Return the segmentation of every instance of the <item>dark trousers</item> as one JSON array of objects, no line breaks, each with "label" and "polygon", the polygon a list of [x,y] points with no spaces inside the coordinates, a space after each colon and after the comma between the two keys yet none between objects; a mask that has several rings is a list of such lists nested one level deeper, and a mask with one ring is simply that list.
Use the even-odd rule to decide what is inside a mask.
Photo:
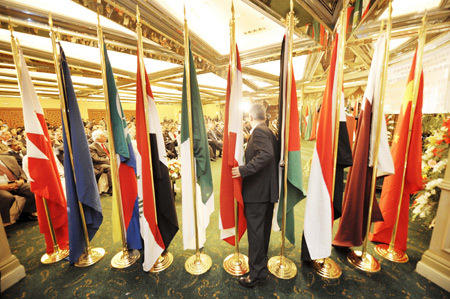
[{"label": "dark trousers", "polygon": [[269,273],[267,266],[268,259],[267,256],[270,238],[273,212],[273,203],[268,202],[266,203],[244,203],[245,215],[247,222],[248,248],[249,266],[250,270],[249,274],[252,279],[267,277]]},{"label": "dark trousers", "polygon": [[[24,205],[22,213],[32,213],[36,212],[35,196],[30,189],[30,184],[24,183],[16,190],[6,191],[8,190],[0,190],[0,201],[9,203],[13,203],[15,199],[14,200],[14,195],[22,196],[26,198],[25,205]],[[7,211],[2,211],[2,218],[5,223],[10,221],[9,216],[9,210]]]}]

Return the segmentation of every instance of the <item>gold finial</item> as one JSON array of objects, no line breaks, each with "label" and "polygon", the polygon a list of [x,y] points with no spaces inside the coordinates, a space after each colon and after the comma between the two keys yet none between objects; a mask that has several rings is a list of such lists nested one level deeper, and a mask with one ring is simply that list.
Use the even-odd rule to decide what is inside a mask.
[{"label": "gold finial", "polygon": [[234,1],[232,0],[231,10],[233,19],[234,19],[235,10],[234,7]]},{"label": "gold finial", "polygon": [[53,22],[51,14],[51,12],[49,12],[49,24],[51,32],[53,29]]},{"label": "gold finial", "polygon": [[11,34],[11,38],[14,38],[13,33],[13,28],[10,17],[8,17],[9,21],[8,26],[9,29]]},{"label": "gold finial", "polygon": [[183,2],[184,14],[184,21],[187,21],[186,14],[186,9],[185,2]]},{"label": "gold finial", "polygon": [[140,16],[139,6],[137,4],[136,7],[136,17],[137,23],[141,23]]},{"label": "gold finial", "polygon": [[293,12],[293,9],[294,5],[293,0],[290,0],[290,12]]}]

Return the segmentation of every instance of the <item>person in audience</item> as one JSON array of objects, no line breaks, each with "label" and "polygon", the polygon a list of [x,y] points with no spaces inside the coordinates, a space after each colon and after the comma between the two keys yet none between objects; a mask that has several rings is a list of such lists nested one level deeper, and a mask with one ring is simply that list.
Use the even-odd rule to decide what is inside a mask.
[{"label": "person in audience", "polygon": [[7,130],[0,130],[0,136],[1,140],[0,147],[0,154],[3,153],[5,153],[9,151],[9,147],[7,143],[11,138],[11,133]]},{"label": "person in audience", "polygon": [[24,155],[22,151],[22,143],[14,139],[9,139],[11,140],[8,140],[7,144],[9,147],[9,151],[3,154],[4,155],[8,155],[14,157],[21,168],[22,168],[22,162]]},{"label": "person in audience", "polygon": [[8,129],[8,125],[2,120],[4,119],[0,119],[0,128],[4,129],[2,128],[4,128]]},{"label": "person in audience", "polygon": [[22,212],[19,217],[19,221],[36,221],[37,217],[32,214],[36,212],[35,196],[30,189],[30,185],[27,181],[27,176],[17,162],[15,158],[7,155],[0,155],[0,203],[1,215],[4,223],[10,222],[9,208],[15,200],[14,195],[24,196],[26,199]]},{"label": "person in audience", "polygon": [[93,162],[94,170],[97,180],[101,175],[102,173],[106,173],[108,177],[108,181],[109,187],[108,193],[112,193],[111,169],[110,168],[110,154],[106,143],[107,139],[107,135],[105,131],[97,130],[92,133],[92,137],[94,142],[89,146],[91,157]]},{"label": "person in audience", "polygon": [[211,123],[208,123],[208,128],[207,132],[208,142],[212,149],[213,153],[213,157],[210,158],[215,159],[217,158],[217,150],[219,153],[219,157],[223,156],[222,155],[222,151],[223,141],[219,139],[214,131],[215,131],[215,125],[213,122],[209,122]]}]

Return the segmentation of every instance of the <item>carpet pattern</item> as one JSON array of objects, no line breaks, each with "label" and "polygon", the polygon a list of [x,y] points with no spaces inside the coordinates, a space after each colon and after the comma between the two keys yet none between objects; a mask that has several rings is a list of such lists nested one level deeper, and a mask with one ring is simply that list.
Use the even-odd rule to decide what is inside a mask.
[{"label": "carpet pattern", "polygon": [[[311,266],[300,261],[301,230],[303,226],[305,200],[298,204],[295,209],[296,231],[296,246],[286,243],[286,255],[298,266],[298,275],[289,281],[270,276],[263,285],[259,285],[252,289],[247,289],[239,285],[237,278],[230,275],[223,269],[223,259],[234,252],[234,248],[221,240],[218,225],[219,190],[221,161],[212,162],[215,196],[215,211],[211,217],[211,222],[208,228],[204,252],[211,257],[213,264],[208,272],[199,276],[190,275],[184,268],[185,260],[196,252],[192,250],[184,251],[182,247],[182,234],[180,229],[168,250],[174,255],[174,262],[168,269],[159,273],[147,273],[142,270],[142,257],[136,264],[124,269],[115,269],[110,266],[111,259],[121,249],[121,244],[113,244],[111,240],[111,196],[101,196],[104,217],[104,221],[97,234],[91,242],[91,247],[103,247],[106,251],[104,258],[94,265],[86,268],[71,267],[66,260],[49,266],[41,264],[40,259],[45,252],[44,237],[39,232],[37,223],[18,223],[6,228],[11,249],[26,269],[26,277],[12,287],[1,294],[0,298],[67,298],[72,297],[95,298],[330,298],[450,298],[450,294],[415,272],[415,268],[423,253],[428,247],[432,231],[417,221],[411,223],[409,231],[408,250],[410,261],[405,264],[396,264],[377,256],[373,250],[373,244],[369,243],[369,252],[377,258],[382,267],[380,272],[372,274],[359,271],[346,261],[346,253],[333,249],[331,258],[339,264],[343,273],[339,279],[331,280],[322,278],[314,272]],[[269,257],[280,254],[281,234],[273,231],[269,251]],[[312,154],[314,142],[302,142],[302,166],[306,165]],[[180,192],[176,194],[176,206],[181,227],[181,199]],[[247,254],[247,239],[245,234],[240,243],[241,253]],[[309,179],[304,176],[306,187]],[[334,228],[337,229],[337,221]]]}]

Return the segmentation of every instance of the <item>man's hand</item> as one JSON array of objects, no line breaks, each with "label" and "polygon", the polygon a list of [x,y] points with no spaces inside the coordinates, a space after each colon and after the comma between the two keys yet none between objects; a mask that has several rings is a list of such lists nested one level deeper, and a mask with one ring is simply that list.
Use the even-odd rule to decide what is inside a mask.
[{"label": "man's hand", "polygon": [[232,178],[237,178],[241,177],[241,175],[239,171],[239,167],[236,167],[232,168]]}]

